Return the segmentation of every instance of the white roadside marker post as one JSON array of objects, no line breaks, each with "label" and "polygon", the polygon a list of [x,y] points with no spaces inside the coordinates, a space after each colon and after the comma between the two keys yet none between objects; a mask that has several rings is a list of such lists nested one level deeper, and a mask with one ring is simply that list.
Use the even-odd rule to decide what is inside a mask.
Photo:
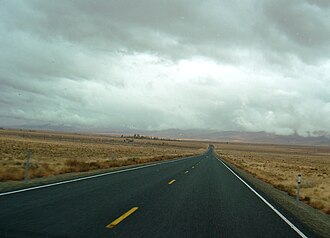
[{"label": "white roadside marker post", "polygon": [[25,169],[26,169],[25,173],[26,171],[25,176],[25,183],[28,183],[29,181],[29,166],[30,154],[30,150],[28,146],[26,154],[26,164]]},{"label": "white roadside marker post", "polygon": [[298,186],[296,200],[296,205],[298,205],[299,204],[300,192],[301,179],[301,175],[299,173],[298,178]]}]

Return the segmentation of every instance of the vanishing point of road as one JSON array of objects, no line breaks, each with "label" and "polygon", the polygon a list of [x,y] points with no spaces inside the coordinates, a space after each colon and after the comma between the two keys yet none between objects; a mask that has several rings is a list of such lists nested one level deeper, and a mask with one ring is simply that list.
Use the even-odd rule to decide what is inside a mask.
[{"label": "vanishing point of road", "polygon": [[269,204],[265,197],[258,194],[235,174],[220,160],[215,155],[211,145],[204,155],[162,163],[121,170],[103,175],[36,188],[29,190],[0,194],[0,237],[13,238],[46,238],[65,237],[70,238],[137,237],[168,237],[172,238],[197,237],[287,237],[308,237],[313,236],[291,216],[277,210],[277,204]]}]

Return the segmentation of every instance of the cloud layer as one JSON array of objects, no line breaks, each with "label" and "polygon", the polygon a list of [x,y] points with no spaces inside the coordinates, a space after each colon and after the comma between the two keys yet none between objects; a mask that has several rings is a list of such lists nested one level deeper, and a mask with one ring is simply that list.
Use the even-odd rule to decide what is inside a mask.
[{"label": "cloud layer", "polygon": [[304,134],[320,131],[330,132],[330,3],[321,0],[265,1],[187,1],[150,0],[134,1],[83,0],[61,1],[30,1],[2,0],[0,4],[0,126],[34,125],[48,123],[78,126],[94,129],[101,128],[132,128],[136,129],[197,128],[224,130],[264,131],[288,134],[294,131]]}]

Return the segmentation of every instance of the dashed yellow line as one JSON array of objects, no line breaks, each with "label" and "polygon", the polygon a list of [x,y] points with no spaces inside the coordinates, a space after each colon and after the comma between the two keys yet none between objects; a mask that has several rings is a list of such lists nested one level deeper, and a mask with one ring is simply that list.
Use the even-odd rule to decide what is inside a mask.
[{"label": "dashed yellow line", "polygon": [[168,183],[169,185],[173,184],[176,180],[174,179],[169,182]]},{"label": "dashed yellow line", "polygon": [[137,210],[138,210],[138,207],[134,207],[132,208],[128,211],[109,224],[105,227],[111,229],[113,228],[126,218]]}]

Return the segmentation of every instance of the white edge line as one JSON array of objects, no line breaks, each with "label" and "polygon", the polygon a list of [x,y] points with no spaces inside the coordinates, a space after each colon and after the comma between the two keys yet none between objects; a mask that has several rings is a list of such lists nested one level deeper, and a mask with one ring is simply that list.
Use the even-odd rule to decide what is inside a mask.
[{"label": "white edge line", "polygon": [[176,162],[183,160],[188,159],[195,157],[199,156],[198,155],[196,156],[191,156],[174,160],[156,163],[152,164],[144,165],[136,167],[120,170],[94,175],[68,180],[42,185],[28,188],[17,190],[6,192],[0,193],[0,196],[3,196],[22,192],[34,190],[48,187],[60,185],[79,181],[95,178],[109,175],[114,174],[126,172],[140,169],[159,165],[164,164]]},{"label": "white edge line", "polygon": [[298,233],[301,237],[306,238],[308,237],[301,231],[292,223],[281,213],[272,205],[263,197],[257,192],[248,184],[240,177],[230,168],[221,160],[218,158],[219,161],[232,173],[244,184],[254,193],[268,206],[284,221],[297,233]]}]

